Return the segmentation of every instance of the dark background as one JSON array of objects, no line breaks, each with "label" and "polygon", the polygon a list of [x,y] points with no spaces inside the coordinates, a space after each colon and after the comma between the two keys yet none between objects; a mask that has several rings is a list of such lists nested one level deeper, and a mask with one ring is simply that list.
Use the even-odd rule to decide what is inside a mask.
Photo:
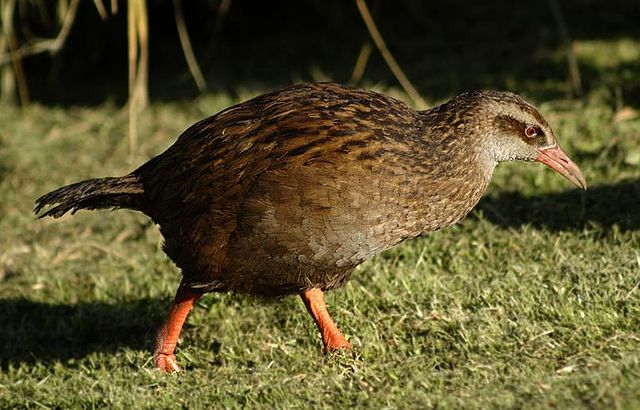
[{"label": "dark background", "polygon": [[[513,2],[509,1],[474,2],[468,1],[379,1],[367,2],[390,49],[420,93],[429,101],[440,100],[464,90],[480,88],[500,88],[548,99],[571,96],[566,59],[562,51],[562,40],[548,1]],[[218,1],[183,1],[185,19],[196,56],[202,66],[210,91],[221,90],[233,93],[243,87],[269,90],[297,81],[310,81],[326,78],[343,83],[348,82],[361,46],[368,36],[354,1],[260,1],[234,0],[212,45]],[[105,21],[100,18],[92,1],[82,1],[72,31],[62,52],[53,58],[42,55],[24,60],[32,99],[48,104],[96,104],[109,100],[124,103],[127,97],[127,50],[126,5],[121,1],[119,13]],[[148,4],[150,32],[150,94],[152,100],[188,99],[199,91],[188,72],[177,34],[172,1],[150,0]],[[559,1],[569,34],[579,47],[581,41],[640,37],[640,0],[599,1],[591,0]],[[603,86],[624,94],[625,104],[640,105],[640,60],[632,63],[613,67],[605,72],[581,61],[580,66],[584,90]],[[363,77],[370,83],[398,84],[375,49]],[[30,29],[37,35],[53,37],[57,29],[38,13],[29,12]]]}]

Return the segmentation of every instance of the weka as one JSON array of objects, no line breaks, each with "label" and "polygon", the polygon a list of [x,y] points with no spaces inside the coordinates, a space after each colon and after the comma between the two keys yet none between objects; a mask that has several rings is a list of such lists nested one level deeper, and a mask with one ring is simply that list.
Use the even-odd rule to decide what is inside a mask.
[{"label": "weka", "polygon": [[322,292],[344,285],[358,264],[404,240],[451,225],[465,216],[476,205],[488,184],[496,163],[511,160],[538,161],[547,165],[583,189],[587,185],[579,169],[560,148],[551,129],[538,110],[518,96],[509,92],[481,91],[465,93],[434,109],[418,112],[399,101],[379,94],[327,83],[296,85],[254,98],[201,121],[188,128],[170,148],[126,176],[87,180],[60,188],[36,200],[36,214],[45,206],[53,206],[41,215],[57,217],[79,209],[126,208],[141,211],[158,224],[165,239],[164,250],[184,274],[172,308],[157,337],[154,358],[155,366],[167,372],[179,370],[174,353],[181,328],[194,302],[205,292],[226,291],[268,296],[299,294],[319,328],[326,351],[351,347],[327,312]]}]

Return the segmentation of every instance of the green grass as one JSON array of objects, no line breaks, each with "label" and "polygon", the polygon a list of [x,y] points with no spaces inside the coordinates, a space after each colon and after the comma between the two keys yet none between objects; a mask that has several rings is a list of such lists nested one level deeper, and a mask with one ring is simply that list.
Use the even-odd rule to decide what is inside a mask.
[{"label": "green grass", "polygon": [[623,63],[639,58],[640,42],[625,40],[614,43],[585,42],[580,50],[581,62],[608,75],[606,83],[590,88],[583,103],[569,100],[538,101],[567,151],[582,168],[591,188],[585,193],[573,189],[564,179],[536,164],[501,164],[484,200],[473,214],[459,225],[401,245],[362,265],[346,287],[328,294],[329,309],[354,347],[353,352],[322,356],[318,333],[298,297],[269,302],[226,294],[208,294],[189,317],[177,355],[186,372],[168,376],[153,369],[149,353],[155,330],[168,310],[180,274],[162,253],[159,231],[143,216],[129,211],[83,213],[57,220],[34,221],[31,209],[35,198],[51,189],[83,178],[123,174],[169,145],[184,127],[235,102],[227,95],[209,94],[188,103],[155,103],[142,118],[140,154],[128,162],[125,115],[115,106],[65,109],[35,105],[24,113],[5,106],[0,112],[0,408],[209,408],[213,407],[318,408],[640,408],[640,115],[623,101],[613,85],[628,72],[607,71],[613,62],[595,57],[612,49]]}]

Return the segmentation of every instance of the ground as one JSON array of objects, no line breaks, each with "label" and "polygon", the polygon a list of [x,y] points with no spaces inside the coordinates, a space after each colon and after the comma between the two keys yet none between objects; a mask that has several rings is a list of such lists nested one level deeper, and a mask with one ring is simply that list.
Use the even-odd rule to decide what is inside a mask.
[{"label": "ground", "polygon": [[[501,164],[484,199],[466,220],[454,227],[399,245],[360,266],[348,286],[327,294],[329,308],[354,350],[324,357],[316,328],[297,296],[271,302],[227,294],[209,294],[199,302],[186,324],[176,357],[186,370],[169,376],[153,369],[150,351],[154,334],[168,309],[179,280],[179,273],[162,252],[159,230],[142,215],[128,211],[81,212],[61,219],[35,220],[31,211],[35,198],[57,187],[84,178],[124,174],[168,146],[191,123],[265,89],[248,89],[233,97],[221,92],[210,92],[190,101],[156,102],[140,118],[140,147],[132,159],[128,154],[126,111],[110,103],[87,107],[34,104],[24,112],[8,106],[0,109],[0,408],[209,408],[214,407],[313,408],[640,408],[640,115],[618,84],[638,85],[638,74],[620,70],[612,62],[640,61],[640,42],[625,39],[606,42],[584,41],[578,50],[580,62],[601,75],[602,84],[590,83],[582,100],[562,97],[563,83],[547,83],[541,92],[529,91],[526,96],[540,106],[567,152],[582,169],[590,186],[584,193],[539,164]],[[377,89],[403,98],[399,90],[378,84]]]}]

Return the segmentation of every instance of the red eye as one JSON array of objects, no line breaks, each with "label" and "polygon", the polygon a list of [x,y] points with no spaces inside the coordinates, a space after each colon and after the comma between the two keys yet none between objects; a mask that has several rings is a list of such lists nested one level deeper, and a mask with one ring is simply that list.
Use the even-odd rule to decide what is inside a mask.
[{"label": "red eye", "polygon": [[525,133],[526,137],[531,138],[533,138],[538,135],[538,132],[536,128],[537,127],[529,126],[527,128],[526,126]]}]

